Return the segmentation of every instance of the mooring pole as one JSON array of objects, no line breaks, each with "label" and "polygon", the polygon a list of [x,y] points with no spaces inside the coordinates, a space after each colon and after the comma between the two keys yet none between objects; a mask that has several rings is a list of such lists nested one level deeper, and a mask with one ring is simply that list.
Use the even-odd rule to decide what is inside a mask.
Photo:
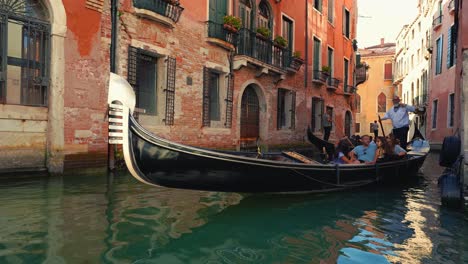
[{"label": "mooring pole", "polygon": [[[111,0],[111,33],[110,56],[110,71],[113,73],[117,72],[116,71],[116,56],[117,36],[117,17],[118,15],[117,10],[118,0]],[[109,170],[114,170],[115,168],[115,145],[113,144],[108,144],[108,166]]]}]

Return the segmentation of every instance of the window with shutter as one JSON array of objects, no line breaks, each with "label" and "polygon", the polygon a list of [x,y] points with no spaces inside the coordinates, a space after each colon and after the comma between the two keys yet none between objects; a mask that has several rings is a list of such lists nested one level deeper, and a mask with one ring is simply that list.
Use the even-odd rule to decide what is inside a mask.
[{"label": "window with shutter", "polygon": [[386,62],[384,68],[384,80],[392,80],[392,63],[390,62]]},{"label": "window with shutter", "polygon": [[166,111],[165,118],[164,120],[166,125],[173,125],[174,123],[174,112],[175,96],[176,64],[176,58],[173,57],[169,57],[167,63],[167,85],[165,90],[166,92]]}]

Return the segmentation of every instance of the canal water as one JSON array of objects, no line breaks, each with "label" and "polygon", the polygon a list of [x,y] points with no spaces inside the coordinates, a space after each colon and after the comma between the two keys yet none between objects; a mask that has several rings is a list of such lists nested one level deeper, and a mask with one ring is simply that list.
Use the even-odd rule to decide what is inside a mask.
[{"label": "canal water", "polygon": [[113,175],[75,176],[42,178],[0,179],[0,263],[229,263],[456,263],[468,263],[468,214],[460,210],[442,208],[436,180],[442,170],[437,164],[437,155],[432,154],[425,163],[422,174],[416,182],[404,186],[384,187],[374,187],[340,193],[307,195],[251,195],[231,193],[202,192],[150,187],[136,181],[129,174],[117,173]]}]

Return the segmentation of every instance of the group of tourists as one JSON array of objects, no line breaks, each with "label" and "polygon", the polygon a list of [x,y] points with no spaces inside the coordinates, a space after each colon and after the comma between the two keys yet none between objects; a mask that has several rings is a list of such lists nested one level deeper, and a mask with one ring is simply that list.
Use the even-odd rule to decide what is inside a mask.
[{"label": "group of tourists", "polygon": [[[337,142],[333,161],[338,164],[372,164],[379,162],[389,161],[403,158],[406,154],[407,136],[409,129],[409,112],[415,112],[415,107],[401,103],[399,96],[394,96],[392,100],[393,106],[384,116],[381,120],[391,119],[393,127],[391,135],[384,137],[378,135],[379,127],[376,119],[372,125],[372,130],[374,134],[374,138],[368,135],[364,135],[360,137],[349,138],[345,137]],[[324,140],[328,140],[331,128],[331,118],[329,113],[324,114]]]}]

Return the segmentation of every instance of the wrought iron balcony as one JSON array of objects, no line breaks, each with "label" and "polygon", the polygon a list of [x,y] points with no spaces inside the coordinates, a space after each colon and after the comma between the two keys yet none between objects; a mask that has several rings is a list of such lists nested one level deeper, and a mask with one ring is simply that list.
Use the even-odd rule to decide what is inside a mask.
[{"label": "wrought iron balcony", "polygon": [[133,0],[133,4],[135,8],[145,9],[166,17],[170,19],[177,23],[184,8],[179,5],[178,1],[162,0]]},{"label": "wrought iron balcony", "polygon": [[348,96],[356,92],[357,89],[355,89],[357,88],[351,85],[344,85],[344,95],[348,95]]},{"label": "wrought iron balcony", "polygon": [[365,82],[368,78],[368,70],[369,66],[367,64],[363,63],[356,66],[356,86]]},{"label": "wrought iron balcony", "polygon": [[329,77],[327,83],[328,84],[327,89],[332,90],[330,91],[334,91],[337,90],[339,85],[341,81],[342,80],[340,80],[336,78]]},{"label": "wrought iron balcony", "polygon": [[325,84],[327,80],[328,76],[329,78],[329,73],[327,72],[316,70],[314,70],[313,73],[313,77],[312,82],[319,84]]},{"label": "wrought iron balcony", "polygon": [[208,29],[208,37],[218,39],[231,44],[231,45],[236,46],[238,41],[238,33],[225,29],[223,24],[216,23],[211,21],[207,21]]},{"label": "wrought iron balcony", "polygon": [[237,55],[245,55],[270,65],[278,68],[285,69],[290,65],[291,61],[291,51],[287,49],[274,44],[274,43],[271,39],[267,39],[248,29],[243,28],[239,30],[239,39],[237,47]]},{"label": "wrought iron balcony", "polygon": [[438,15],[440,16],[434,16],[433,23],[432,22],[433,28],[434,30],[438,29],[442,24],[442,21],[443,15]]}]

